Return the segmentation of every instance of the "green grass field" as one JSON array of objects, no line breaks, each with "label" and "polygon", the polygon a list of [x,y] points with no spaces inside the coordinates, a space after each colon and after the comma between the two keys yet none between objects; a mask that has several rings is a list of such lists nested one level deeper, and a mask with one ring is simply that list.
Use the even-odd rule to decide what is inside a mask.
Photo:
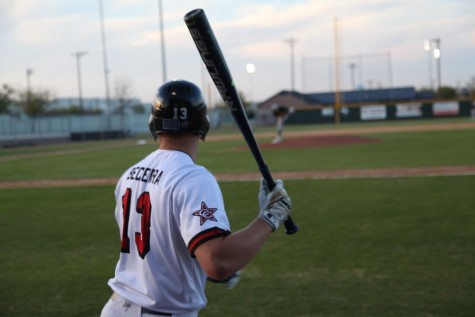
[{"label": "green grass field", "polygon": [[[475,309],[475,176],[436,177],[327,180],[286,180],[286,186],[294,202],[293,217],[301,229],[295,236],[287,236],[281,231],[274,234],[259,255],[243,271],[241,283],[229,292],[222,285],[208,284],[209,305],[199,316],[474,316]],[[0,316],[98,316],[102,307],[111,294],[106,281],[112,276],[118,255],[119,237],[113,214],[113,185],[106,186],[0,189]],[[380,142],[340,147],[283,150],[265,150],[264,155],[272,171],[333,170],[354,168],[446,166],[453,165],[475,165],[475,129],[425,132],[370,134]],[[155,148],[152,144],[138,146],[135,139],[95,143],[84,143],[0,150],[0,180],[68,179],[94,177],[118,177],[124,169]],[[245,142],[238,141],[206,142],[201,147],[198,163],[206,165],[213,173],[247,172],[256,170],[252,157],[247,151],[238,150]],[[257,215],[257,182],[221,182],[231,226],[237,231]],[[318,129],[344,129],[349,126],[336,127],[330,126]]]}]

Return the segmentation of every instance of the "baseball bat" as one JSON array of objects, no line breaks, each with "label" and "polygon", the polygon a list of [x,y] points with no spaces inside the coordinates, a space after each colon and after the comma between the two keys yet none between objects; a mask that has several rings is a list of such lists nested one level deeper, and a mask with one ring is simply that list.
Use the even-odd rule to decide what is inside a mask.
[{"label": "baseball bat", "polygon": [[[266,181],[270,189],[275,188],[275,183],[258,146],[243,107],[230,71],[209,22],[203,9],[196,9],[189,12],[184,16],[184,20],[187,26],[204,63],[212,79],[224,102],[229,109],[249,148],[255,159],[261,174]],[[297,232],[298,228],[290,217],[284,222],[286,234],[293,234]]]}]

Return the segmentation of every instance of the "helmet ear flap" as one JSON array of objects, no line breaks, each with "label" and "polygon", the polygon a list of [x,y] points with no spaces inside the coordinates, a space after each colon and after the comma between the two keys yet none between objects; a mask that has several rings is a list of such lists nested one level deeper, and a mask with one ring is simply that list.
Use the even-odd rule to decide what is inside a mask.
[{"label": "helmet ear flap", "polygon": [[151,114],[149,118],[149,123],[148,121],[149,129],[153,137],[154,141],[157,141],[158,135],[158,130],[155,124],[156,121],[153,114]]},{"label": "helmet ear flap", "polygon": [[204,141],[206,136],[209,131],[210,127],[209,117],[210,116],[206,115],[203,117],[202,126],[202,132],[200,134],[200,139]]}]

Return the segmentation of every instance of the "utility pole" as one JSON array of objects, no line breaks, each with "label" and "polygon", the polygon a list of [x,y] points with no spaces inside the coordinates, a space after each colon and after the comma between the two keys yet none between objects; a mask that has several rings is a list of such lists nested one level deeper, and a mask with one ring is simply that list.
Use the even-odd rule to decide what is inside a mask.
[{"label": "utility pole", "polygon": [[30,78],[33,73],[33,70],[31,68],[27,68],[26,70],[27,88],[27,94],[26,96],[28,104],[31,101],[32,97],[30,81]]},{"label": "utility pole", "polygon": [[80,58],[83,56],[87,54],[87,52],[85,51],[77,51],[73,53],[72,56],[76,58],[77,67],[78,87],[78,91],[79,103],[80,113],[83,113],[84,111],[82,93],[81,75]]},{"label": "utility pole", "polygon": [[[109,72],[107,58],[106,39],[104,22],[103,11],[102,0],[99,0],[100,13],[101,33],[102,42],[103,56],[104,78],[105,78],[106,98],[106,102],[108,114],[112,113],[111,112],[110,98],[109,87],[109,81],[108,76]],[[110,129],[111,122],[110,121],[110,116],[108,116],[108,129]]]},{"label": "utility pole", "polygon": [[339,45],[338,24],[338,18],[334,18],[334,52],[335,74],[335,105],[334,109],[335,115],[335,123],[338,124],[340,123],[340,110],[341,106],[340,83],[340,49]]},{"label": "utility pole", "polygon": [[438,93],[440,93],[441,83],[441,58],[440,39],[438,38],[431,40],[434,42],[435,46],[433,53],[435,58],[437,62],[437,79]]},{"label": "utility pole", "polygon": [[354,75],[355,75],[354,73],[356,65],[355,63],[350,63],[349,65],[350,69],[351,81],[351,86],[352,90],[355,90],[355,80]]},{"label": "utility pole", "polygon": [[26,70],[27,84],[27,91],[28,97],[29,99],[30,91],[30,78],[33,73],[33,70],[31,68],[27,68]]},{"label": "utility pole", "polygon": [[286,39],[283,40],[283,41],[289,44],[290,48],[291,70],[291,91],[295,91],[295,74],[294,55],[294,46],[297,41],[296,39],[291,37],[292,38]]},{"label": "utility pole", "polygon": [[165,51],[165,43],[163,25],[163,18],[162,1],[158,0],[159,20],[160,33],[161,41],[161,52],[162,66],[162,70],[163,82],[167,82],[166,60]]}]

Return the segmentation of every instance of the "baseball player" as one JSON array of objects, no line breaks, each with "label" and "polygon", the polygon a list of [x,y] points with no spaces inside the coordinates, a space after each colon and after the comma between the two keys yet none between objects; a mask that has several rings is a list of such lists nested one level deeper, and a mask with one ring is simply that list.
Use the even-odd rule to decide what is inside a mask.
[{"label": "baseball player", "polygon": [[155,97],[149,122],[149,128],[155,140],[159,139],[159,148],[125,171],[118,182],[115,191],[116,202],[115,214],[120,236],[120,254],[114,276],[108,283],[114,293],[102,310],[101,317],[132,316],[177,316],[184,317],[197,316],[199,311],[206,305],[207,301],[204,291],[206,280],[227,281],[231,287],[237,282],[239,272],[259,251],[268,238],[290,214],[291,200],[284,188],[282,180],[277,180],[275,188],[270,192],[265,181],[261,180],[258,198],[260,210],[256,218],[245,228],[232,233],[219,186],[214,176],[205,168],[195,163],[200,141],[204,140],[209,129],[206,106],[199,88],[191,82],[178,80],[165,83],[159,88]]},{"label": "baseball player", "polygon": [[276,120],[276,136],[271,143],[276,144],[282,142],[283,138],[283,134],[284,124],[289,115],[289,114],[293,113],[294,109],[293,107],[289,108],[283,105],[279,105],[276,104],[272,105],[272,111],[274,116]]}]

